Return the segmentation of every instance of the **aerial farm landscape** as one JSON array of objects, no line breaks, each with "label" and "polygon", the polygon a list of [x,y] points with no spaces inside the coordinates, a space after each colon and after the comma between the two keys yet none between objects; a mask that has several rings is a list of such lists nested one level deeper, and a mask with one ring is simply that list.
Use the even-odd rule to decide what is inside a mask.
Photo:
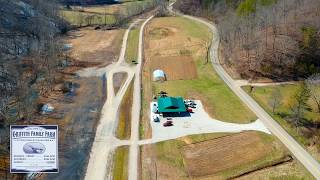
[{"label": "aerial farm landscape", "polygon": [[320,9],[320,2],[316,0],[124,0],[0,0],[0,39],[1,43],[0,80],[0,179],[27,180],[83,179],[88,180],[172,180],[269,179],[302,180],[320,179]]}]

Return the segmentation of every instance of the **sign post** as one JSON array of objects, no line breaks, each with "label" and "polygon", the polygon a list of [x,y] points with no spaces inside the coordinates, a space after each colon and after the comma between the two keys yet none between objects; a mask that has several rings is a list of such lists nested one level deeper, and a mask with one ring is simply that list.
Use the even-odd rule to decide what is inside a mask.
[{"label": "sign post", "polygon": [[10,128],[10,173],[29,173],[33,172],[50,173],[58,173],[58,125],[42,125],[38,126],[32,125],[11,125]]}]

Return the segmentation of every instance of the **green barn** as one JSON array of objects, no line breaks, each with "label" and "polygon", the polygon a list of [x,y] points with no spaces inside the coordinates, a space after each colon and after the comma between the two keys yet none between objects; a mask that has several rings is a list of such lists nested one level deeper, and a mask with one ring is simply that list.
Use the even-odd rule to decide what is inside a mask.
[{"label": "green barn", "polygon": [[163,113],[165,115],[174,114],[178,114],[183,113],[187,111],[186,108],[184,101],[182,97],[159,97],[158,100],[158,109],[159,113]]}]

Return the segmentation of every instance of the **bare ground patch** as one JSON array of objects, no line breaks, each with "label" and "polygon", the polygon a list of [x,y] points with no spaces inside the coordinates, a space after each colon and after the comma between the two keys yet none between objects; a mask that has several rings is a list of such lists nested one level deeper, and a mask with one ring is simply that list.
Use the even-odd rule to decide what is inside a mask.
[{"label": "bare ground patch", "polygon": [[154,39],[162,39],[174,34],[176,30],[174,28],[164,27],[153,27],[153,28],[149,30],[148,34]]},{"label": "bare ground patch", "polygon": [[172,56],[170,57],[153,57],[152,63],[151,66],[151,72],[152,72],[157,69],[160,69],[164,71],[166,75],[166,79],[169,80],[178,80],[193,79],[197,78],[197,72],[195,64],[191,56]]},{"label": "bare ground patch", "polygon": [[123,30],[110,30],[106,31],[102,30],[95,30],[92,28],[83,28],[78,30],[70,32],[66,42],[72,44],[72,48],[70,52],[71,58],[77,61],[83,61],[91,63],[98,63],[102,65],[107,65],[117,60],[121,45]]},{"label": "bare ground patch", "polygon": [[114,91],[116,95],[117,93],[122,86],[125,82],[128,76],[128,74],[124,72],[121,72],[113,74],[113,81]]}]

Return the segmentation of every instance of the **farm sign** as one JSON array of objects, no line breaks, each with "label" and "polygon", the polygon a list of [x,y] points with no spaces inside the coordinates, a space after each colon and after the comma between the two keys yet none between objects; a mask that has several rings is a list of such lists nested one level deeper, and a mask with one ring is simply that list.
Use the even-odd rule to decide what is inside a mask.
[{"label": "farm sign", "polygon": [[54,125],[33,126],[13,125],[10,128],[10,166],[11,164],[10,172],[13,173],[43,172],[52,173],[58,173],[58,126]]}]

